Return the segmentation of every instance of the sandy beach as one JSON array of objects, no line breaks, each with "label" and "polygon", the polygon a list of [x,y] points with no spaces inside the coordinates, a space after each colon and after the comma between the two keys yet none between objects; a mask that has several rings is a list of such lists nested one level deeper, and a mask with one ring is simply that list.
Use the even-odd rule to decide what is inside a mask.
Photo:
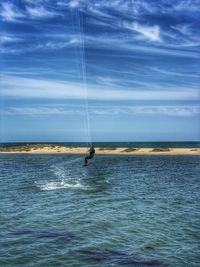
[{"label": "sandy beach", "polygon": [[[96,154],[105,154],[138,155],[155,155],[159,154],[166,155],[200,155],[200,148],[95,148],[96,152]],[[29,145],[31,146],[26,145],[28,146],[10,147],[4,147],[0,148],[0,153],[17,153],[38,154],[87,154],[88,149],[85,147],[67,147],[63,146],[39,145]]]}]

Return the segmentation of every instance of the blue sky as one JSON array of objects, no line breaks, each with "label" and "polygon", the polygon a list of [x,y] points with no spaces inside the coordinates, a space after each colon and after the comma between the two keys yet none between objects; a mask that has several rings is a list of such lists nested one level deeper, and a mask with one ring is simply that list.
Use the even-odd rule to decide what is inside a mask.
[{"label": "blue sky", "polygon": [[[1,64],[1,100],[0,104],[1,120],[1,142],[32,141],[161,141],[188,141],[199,140],[200,135],[199,78],[199,58],[200,36],[199,1],[193,0],[114,0],[110,1],[102,0],[70,0],[37,0],[2,0],[1,5],[1,33],[0,42]],[[88,137],[87,124],[86,94],[88,101],[88,108],[90,131]]]}]

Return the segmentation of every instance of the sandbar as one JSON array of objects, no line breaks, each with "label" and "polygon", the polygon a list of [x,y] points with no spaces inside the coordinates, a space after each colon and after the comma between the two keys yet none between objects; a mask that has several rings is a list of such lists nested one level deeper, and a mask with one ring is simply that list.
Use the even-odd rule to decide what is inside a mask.
[{"label": "sandbar", "polygon": [[[200,148],[127,148],[123,147],[119,148],[111,147],[113,148],[105,147],[106,148],[97,147],[96,149],[95,147],[96,153],[97,154],[102,154],[107,155],[111,154],[118,155],[116,154],[123,155],[200,155]],[[24,146],[2,147],[0,149],[0,153],[17,153],[38,154],[87,154],[88,152],[88,148],[86,147],[69,147],[53,145],[28,145]]]}]

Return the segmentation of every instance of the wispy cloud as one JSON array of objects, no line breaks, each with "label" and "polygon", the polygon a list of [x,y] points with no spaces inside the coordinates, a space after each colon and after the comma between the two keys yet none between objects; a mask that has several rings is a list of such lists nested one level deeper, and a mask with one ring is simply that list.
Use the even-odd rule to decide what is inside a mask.
[{"label": "wispy cloud", "polygon": [[22,41],[22,38],[16,37],[12,35],[3,35],[3,33],[0,37],[0,44],[4,44],[17,42]]},{"label": "wispy cloud", "polygon": [[140,37],[147,39],[151,41],[161,41],[160,34],[160,27],[158,25],[150,26],[140,24],[137,22],[130,23],[124,22],[124,24],[123,24],[126,28],[136,32],[140,34]]},{"label": "wispy cloud", "polygon": [[[94,1],[90,0],[86,2],[86,7],[90,10],[100,11],[100,12],[105,14],[106,17],[106,13],[108,14],[110,9],[111,10],[120,11],[122,14],[125,13],[128,15],[130,15],[130,13],[133,13],[134,15],[138,15],[143,12],[141,11],[147,10],[149,11],[153,9],[152,4],[150,5],[144,1],[136,0],[134,0],[134,2],[131,0],[125,0],[127,1],[122,0],[118,0],[106,1],[108,0]],[[92,6],[92,10],[91,8]]]},{"label": "wispy cloud", "polygon": [[195,78],[199,78],[199,75],[194,73],[190,73],[188,69],[187,74],[186,72],[182,72],[167,70],[156,67],[150,67],[150,69],[156,72],[166,75],[173,76],[184,77]]},{"label": "wispy cloud", "polygon": [[45,6],[37,6],[31,7],[33,6],[27,6],[26,9],[29,15],[33,18],[48,18],[53,17],[58,15],[57,12],[50,11],[47,9],[43,7]]},{"label": "wispy cloud", "polygon": [[44,19],[62,15],[62,14],[57,12],[53,7],[50,11],[45,2],[46,1],[40,1],[36,5],[36,2],[28,1],[24,2],[25,5],[23,9],[18,6],[14,1],[12,2],[6,1],[8,2],[3,2],[1,5],[1,11],[0,15],[1,15],[3,21],[8,22],[12,22],[29,23],[31,18],[32,19]]},{"label": "wispy cloud", "polygon": [[25,15],[11,2],[3,2],[1,5],[1,13],[0,13],[3,20],[6,21],[10,22],[14,22],[19,21],[17,20],[25,17]]},{"label": "wispy cloud", "polygon": [[48,49],[52,49],[52,50],[56,49],[60,49],[73,45],[78,44],[80,42],[78,38],[73,38],[69,40],[64,42],[62,41],[63,42],[56,41],[58,42],[53,41],[49,41],[45,43],[41,43],[37,45],[36,46],[31,48],[33,50]]},{"label": "wispy cloud", "polygon": [[[190,105],[185,106],[181,105],[177,106],[164,105],[154,106],[124,106],[114,106],[112,107],[98,106],[90,105],[89,112],[90,116],[96,115],[99,116],[112,116],[127,115],[150,116],[167,116],[184,117],[199,116],[200,112],[200,107],[195,105],[189,106]],[[15,115],[31,116],[35,116],[68,115],[74,115],[85,116],[85,110],[84,105],[79,105],[73,106],[69,105],[61,106],[58,105],[57,107],[53,106],[43,107],[42,106],[36,107],[11,107],[4,109],[0,110],[1,114],[6,115]]]},{"label": "wispy cloud", "polygon": [[70,8],[74,8],[79,7],[82,1],[80,0],[73,0],[69,1],[68,5]]},{"label": "wispy cloud", "polygon": [[188,12],[188,11],[192,12],[190,11],[195,12],[199,12],[199,1],[197,0],[181,0],[176,2],[178,3],[174,5],[174,10],[180,11],[184,11]]},{"label": "wispy cloud", "polygon": [[176,116],[187,117],[194,116],[198,116],[200,113],[200,107],[198,106],[147,106],[139,107],[133,108],[133,113],[140,115],[159,115]]},{"label": "wispy cloud", "polygon": [[81,109],[80,106],[78,110],[74,108],[70,108],[56,107],[10,107],[0,111],[2,114],[7,115],[24,115],[28,116],[55,115],[80,115],[84,114],[83,110],[83,106],[81,111]]},{"label": "wispy cloud", "polygon": [[[145,45],[144,43],[140,44],[139,43],[135,44],[132,38],[131,42],[128,38],[117,38],[117,36],[95,36],[95,37],[85,34],[84,37],[85,48],[92,48],[94,47],[102,50],[110,49],[111,46],[113,51],[120,50],[118,55],[112,53],[107,56],[124,57],[125,54],[120,55],[121,51],[125,51],[129,58],[149,58],[153,56],[169,56],[189,58],[199,58],[199,54],[198,51],[188,50],[184,49],[182,50],[175,47],[177,49],[170,48],[166,46],[159,47],[149,46]],[[66,40],[59,41],[60,38],[58,34],[56,41],[54,35],[45,36],[41,37],[41,41],[39,42],[35,39],[27,44],[25,39],[24,41],[24,45],[19,47],[5,47],[0,49],[0,53],[22,54],[28,52],[32,51],[33,52],[39,50],[48,48],[49,49],[57,49],[66,47],[76,45],[80,43],[80,34],[78,31],[77,34],[65,34],[63,38],[61,38]]]},{"label": "wispy cloud", "polygon": [[[2,3],[2,9],[1,16],[5,22],[13,21],[27,24],[28,26],[33,25],[33,20],[48,20],[53,22],[52,18],[58,18],[62,15],[63,21],[67,20],[67,24],[58,26],[60,31],[65,32],[76,31],[77,35],[80,34],[80,29],[76,28],[74,31],[74,24],[69,19],[69,12],[76,12],[77,7],[81,9],[87,17],[84,27],[88,27],[87,23],[90,22],[90,28],[95,27],[95,36],[93,31],[87,31],[87,36],[85,33],[85,46],[103,48],[103,46],[109,48],[112,43],[114,49],[121,49],[125,50],[129,49],[135,51],[142,49],[149,53],[154,52],[186,57],[191,55],[195,52],[190,49],[196,47],[200,44],[197,28],[197,19],[196,15],[191,19],[193,12],[196,12],[198,6],[196,1],[179,1],[173,5],[168,5],[164,1],[149,3],[149,1],[130,0],[124,1],[120,0],[106,1],[107,0],[97,1],[90,0],[86,1],[78,0],[63,1],[65,0],[49,1],[37,1],[37,5],[33,0],[26,0],[24,5],[18,5],[17,2],[8,0]],[[2,53],[22,53],[27,51],[26,45],[20,49],[15,47],[5,49],[1,49]],[[54,27],[50,26],[49,29],[43,28],[39,22],[33,26],[44,34],[52,31],[55,35]],[[188,9],[191,14],[186,13],[186,7],[188,3]],[[127,28],[131,32],[127,35]],[[184,22],[184,14],[187,16]],[[174,16],[173,20],[169,19]],[[103,36],[101,26],[103,29]],[[108,30],[105,31],[106,26]]]},{"label": "wispy cloud", "polygon": [[[103,25],[107,24],[108,29],[112,27],[119,30],[120,26],[122,26],[132,31],[134,33],[128,38],[133,41],[133,37],[137,40],[145,41],[150,41],[154,44],[173,47],[173,45],[176,49],[180,46],[184,47],[191,46],[189,47],[199,45],[198,33],[193,31],[195,27],[194,21],[198,21],[197,12],[200,10],[198,1],[192,1],[188,0],[178,1],[172,5],[168,4],[164,0],[152,2],[135,0],[134,2],[130,0],[124,1],[119,0],[107,1],[94,1],[88,0],[86,4],[86,10],[87,14],[94,18],[93,23],[98,25],[102,24]],[[176,33],[170,30],[173,29],[177,29]],[[184,34],[189,31],[193,34]],[[191,19],[192,15],[194,19]]]},{"label": "wispy cloud", "polygon": [[[0,53],[5,54],[21,54],[29,52],[34,52],[44,50],[53,50],[64,49],[64,48],[78,45],[80,42],[79,38],[75,37],[71,37],[73,38],[63,41],[57,41],[53,39],[48,41],[38,42],[28,43],[25,47],[21,45],[20,46],[10,47],[0,47]],[[13,38],[2,37],[2,39],[0,39],[0,44],[5,44],[11,42],[15,42],[20,40],[20,38]]]},{"label": "wispy cloud", "polygon": [[[84,85],[79,83],[73,83],[62,81],[41,80],[37,79],[33,79],[11,76],[2,75],[2,96],[7,97],[31,98],[46,99],[85,99],[85,92]],[[182,88],[170,89],[170,91],[165,88],[158,90],[151,89],[147,90],[134,90],[121,88],[117,89],[108,87],[108,88],[97,86],[93,84],[88,84],[87,89],[88,99],[97,100],[114,100],[112,101],[121,100],[173,100],[194,100],[198,99],[199,95],[199,91],[194,89]]]},{"label": "wispy cloud", "polygon": [[133,107],[128,106],[108,107],[110,108],[100,107],[91,107],[90,110],[90,114],[100,115],[104,115],[117,116],[121,114],[124,115],[137,115],[154,116],[152,115],[177,116],[183,117],[198,116],[200,113],[200,107],[198,106],[185,106],[181,105],[177,106],[163,105],[155,106],[151,106],[145,105],[147,106],[131,106]]},{"label": "wispy cloud", "polygon": [[191,27],[190,29],[191,25],[192,24],[188,24],[182,23],[183,24],[178,24],[174,26],[172,24],[171,28],[176,30],[181,33],[185,35],[190,35],[191,33]]}]

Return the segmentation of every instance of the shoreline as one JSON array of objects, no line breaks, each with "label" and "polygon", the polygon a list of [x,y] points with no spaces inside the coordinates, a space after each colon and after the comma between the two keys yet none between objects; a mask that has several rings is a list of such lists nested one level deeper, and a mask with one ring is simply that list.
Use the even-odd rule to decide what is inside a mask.
[{"label": "shoreline", "polygon": [[[95,148],[97,156],[98,154],[105,155],[138,155],[200,155],[200,148],[124,148],[126,147],[120,148],[114,148],[116,147],[110,148],[106,147],[104,148],[99,147]],[[63,146],[35,145],[26,145],[28,146],[8,147],[1,147],[0,150],[0,154],[23,154],[76,154],[87,154],[88,148],[86,147],[67,147]]]}]

